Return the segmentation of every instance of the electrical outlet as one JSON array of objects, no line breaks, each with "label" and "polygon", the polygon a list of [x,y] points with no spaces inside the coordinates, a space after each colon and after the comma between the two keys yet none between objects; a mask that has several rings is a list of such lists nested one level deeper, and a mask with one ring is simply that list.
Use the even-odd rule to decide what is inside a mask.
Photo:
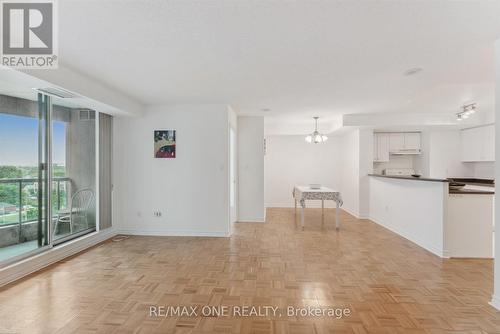
[{"label": "electrical outlet", "polygon": [[161,217],[162,215],[161,211],[154,211],[153,213],[155,217]]}]

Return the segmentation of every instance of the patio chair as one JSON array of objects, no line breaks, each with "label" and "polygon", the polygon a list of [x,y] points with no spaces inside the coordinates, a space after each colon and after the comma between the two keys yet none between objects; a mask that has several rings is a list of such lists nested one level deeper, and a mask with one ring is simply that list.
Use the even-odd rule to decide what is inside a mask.
[{"label": "patio chair", "polygon": [[74,233],[73,232],[73,227],[75,219],[82,221],[84,221],[88,228],[88,211],[94,199],[94,194],[93,190],[87,188],[85,189],[81,189],[75,192],[72,197],[70,203],[69,210],[62,210],[58,213],[58,217],[54,226],[53,235],[56,233],[59,223],[68,224],[70,229],[70,234]]}]

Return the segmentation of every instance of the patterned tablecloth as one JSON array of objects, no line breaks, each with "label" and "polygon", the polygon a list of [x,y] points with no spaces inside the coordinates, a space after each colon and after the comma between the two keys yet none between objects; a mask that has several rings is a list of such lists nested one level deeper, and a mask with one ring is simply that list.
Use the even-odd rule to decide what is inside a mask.
[{"label": "patterned tablecloth", "polygon": [[308,186],[295,186],[293,190],[293,196],[295,200],[295,210],[297,205],[298,200],[302,208],[301,213],[301,225],[304,230],[304,212],[306,200],[322,200],[322,221],[324,218],[324,206],[323,202],[326,200],[332,200],[336,202],[335,218],[336,222],[336,228],[339,229],[340,227],[339,210],[343,203],[342,198],[340,192],[331,189],[326,187],[322,187],[318,189],[313,189]]},{"label": "patterned tablecloth", "polygon": [[295,186],[293,190],[293,197],[301,203],[301,205],[305,206],[305,200],[332,200],[339,204],[341,207],[343,203],[340,192],[331,189],[326,187],[322,187],[319,189],[312,189],[307,186]]}]

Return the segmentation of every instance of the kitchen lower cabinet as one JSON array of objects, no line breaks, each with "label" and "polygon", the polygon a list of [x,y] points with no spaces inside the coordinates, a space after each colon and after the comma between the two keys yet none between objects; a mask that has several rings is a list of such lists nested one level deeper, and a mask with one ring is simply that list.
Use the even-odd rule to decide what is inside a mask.
[{"label": "kitchen lower cabinet", "polygon": [[445,226],[445,239],[444,252],[446,257],[469,258],[493,258],[493,242],[494,220],[493,215],[494,195],[486,194],[450,194],[448,199],[447,216]]}]

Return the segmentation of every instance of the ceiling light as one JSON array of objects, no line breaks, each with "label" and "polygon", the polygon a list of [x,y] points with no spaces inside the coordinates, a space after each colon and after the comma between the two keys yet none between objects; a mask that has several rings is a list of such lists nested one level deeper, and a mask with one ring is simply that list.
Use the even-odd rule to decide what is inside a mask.
[{"label": "ceiling light", "polygon": [[457,121],[460,121],[468,118],[477,111],[476,107],[476,103],[473,103],[469,104],[462,106],[462,111],[456,114],[457,118]]},{"label": "ceiling light", "polygon": [[319,133],[318,128],[318,121],[319,117],[313,117],[315,120],[315,128],[314,132],[309,135],[305,137],[305,141],[309,143],[315,143],[315,144],[324,142],[328,140],[328,138],[326,135]]},{"label": "ceiling light", "polygon": [[418,67],[409,69],[406,71],[404,73],[405,76],[410,76],[414,75],[423,71],[423,69]]}]

